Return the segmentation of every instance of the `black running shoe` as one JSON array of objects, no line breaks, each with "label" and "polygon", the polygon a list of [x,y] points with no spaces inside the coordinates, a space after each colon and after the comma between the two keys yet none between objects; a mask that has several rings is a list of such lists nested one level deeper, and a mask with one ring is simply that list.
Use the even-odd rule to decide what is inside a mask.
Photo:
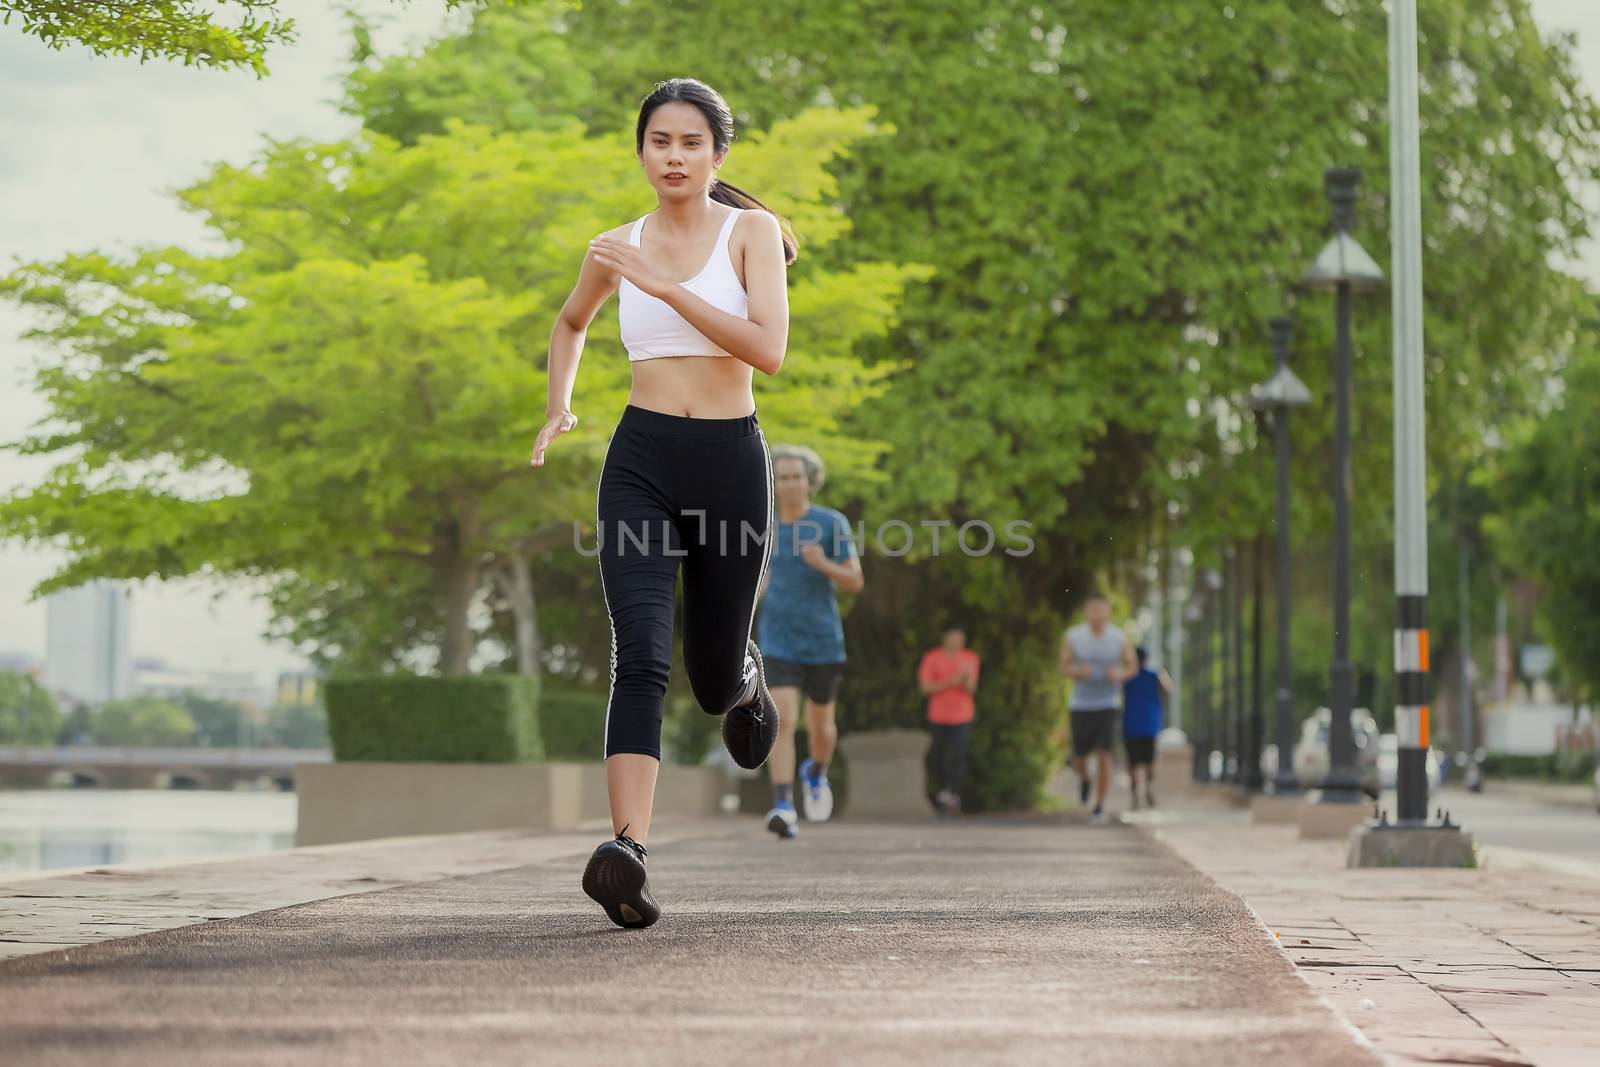
[{"label": "black running shoe", "polygon": [[585,893],[601,905],[610,919],[620,927],[637,929],[651,926],[660,918],[660,909],[648,886],[645,862],[647,854],[646,848],[620,832],[613,840],[602,843],[594,852],[583,875],[582,885]]},{"label": "black running shoe", "polygon": [[723,717],[721,731],[725,746],[736,763],[746,769],[755,770],[765,762],[774,746],[779,732],[779,714],[766,685],[760,652],[754,641],[749,641],[747,647],[746,675],[747,685],[745,692],[753,694],[744,702],[728,711]]}]

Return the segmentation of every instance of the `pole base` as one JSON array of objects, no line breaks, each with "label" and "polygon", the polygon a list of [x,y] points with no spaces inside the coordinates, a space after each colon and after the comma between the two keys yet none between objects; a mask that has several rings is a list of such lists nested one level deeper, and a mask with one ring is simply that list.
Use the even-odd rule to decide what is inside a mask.
[{"label": "pole base", "polygon": [[1303,794],[1295,794],[1258,794],[1253,797],[1250,805],[1252,822],[1256,824],[1275,824],[1290,825],[1298,823],[1301,809],[1307,800]]},{"label": "pole base", "polygon": [[1299,813],[1299,839],[1304,840],[1345,840],[1353,828],[1364,825],[1372,810],[1365,804],[1350,800],[1330,799],[1321,791],[1314,791],[1309,794]]},{"label": "pole base", "polygon": [[1354,827],[1349,833],[1348,867],[1405,867],[1472,868],[1478,867],[1472,835],[1453,825],[1369,824]]}]

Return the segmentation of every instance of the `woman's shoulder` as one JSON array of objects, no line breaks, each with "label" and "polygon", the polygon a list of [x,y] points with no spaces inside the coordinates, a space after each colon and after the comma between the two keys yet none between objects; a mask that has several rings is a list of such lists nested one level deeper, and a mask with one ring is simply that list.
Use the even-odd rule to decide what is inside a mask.
[{"label": "woman's shoulder", "polygon": [[732,235],[750,237],[767,231],[781,239],[781,229],[778,219],[772,212],[759,209],[730,208],[735,214]]}]

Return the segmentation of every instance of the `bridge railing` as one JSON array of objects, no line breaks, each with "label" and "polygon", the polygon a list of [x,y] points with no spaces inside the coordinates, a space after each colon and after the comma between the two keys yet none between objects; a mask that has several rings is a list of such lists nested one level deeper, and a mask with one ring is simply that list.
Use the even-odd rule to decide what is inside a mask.
[{"label": "bridge railing", "polygon": [[238,767],[270,769],[288,768],[300,763],[323,763],[332,761],[332,753],[324,749],[205,747],[156,747],[81,745],[49,746],[0,746],[0,765],[98,766],[140,766]]}]

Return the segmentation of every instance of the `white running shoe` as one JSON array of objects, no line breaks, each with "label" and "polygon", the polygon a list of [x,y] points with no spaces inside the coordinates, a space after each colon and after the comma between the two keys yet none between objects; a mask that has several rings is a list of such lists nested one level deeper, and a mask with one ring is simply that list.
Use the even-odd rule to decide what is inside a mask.
[{"label": "white running shoe", "polygon": [[816,766],[815,761],[807,759],[800,764],[799,775],[804,795],[804,809],[807,820],[815,822],[825,822],[831,817],[833,806],[833,796],[830,784],[825,774],[813,776]]},{"label": "white running shoe", "polygon": [[798,824],[798,817],[793,807],[774,807],[769,813],[767,819],[767,829],[781,839],[792,839],[797,836]]}]

